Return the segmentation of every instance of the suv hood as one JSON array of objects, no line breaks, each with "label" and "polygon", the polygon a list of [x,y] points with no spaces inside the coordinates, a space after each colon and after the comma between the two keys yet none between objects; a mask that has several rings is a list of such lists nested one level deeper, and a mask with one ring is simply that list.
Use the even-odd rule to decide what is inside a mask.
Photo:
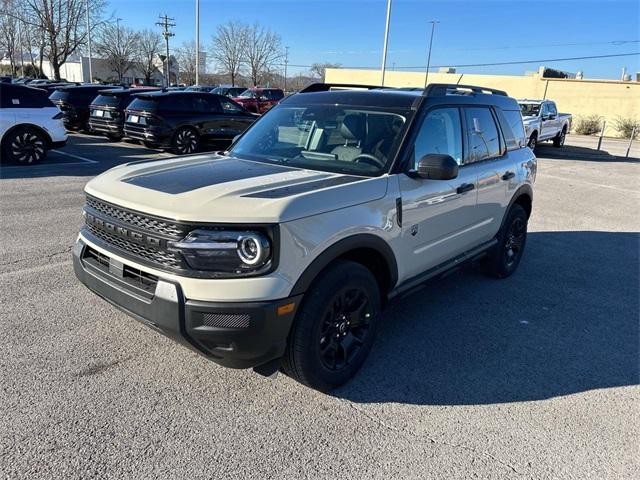
[{"label": "suv hood", "polygon": [[177,158],[168,160],[135,162],[116,167],[91,180],[85,188],[86,192],[103,200],[123,207],[157,216],[176,220],[213,223],[280,223],[379,199],[386,194],[387,176],[373,178],[330,173],[289,167],[209,154]]}]

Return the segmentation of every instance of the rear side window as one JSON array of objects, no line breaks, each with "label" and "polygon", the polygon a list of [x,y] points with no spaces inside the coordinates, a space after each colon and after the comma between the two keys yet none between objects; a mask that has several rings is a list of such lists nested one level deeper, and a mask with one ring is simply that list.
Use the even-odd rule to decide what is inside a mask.
[{"label": "rear side window", "polygon": [[226,113],[234,113],[241,112],[243,109],[237,104],[229,99],[225,98],[226,99],[220,99],[220,104],[222,108],[222,110]]},{"label": "rear side window", "polygon": [[47,92],[39,89],[24,87],[10,87],[8,88],[3,88],[0,95],[1,99],[0,106],[3,108],[37,108],[54,107],[53,103],[49,100]]},{"label": "rear side window", "polygon": [[[161,103],[161,110],[165,112],[180,113],[198,111],[203,111],[204,105],[198,105],[198,109],[196,110],[193,100],[197,98],[190,95],[172,95],[167,97],[163,97]],[[203,100],[198,97],[198,101]]]},{"label": "rear side window", "polygon": [[422,124],[414,145],[414,168],[417,168],[417,164],[422,157],[428,154],[447,154],[454,158],[458,164],[462,163],[463,152],[461,118],[458,108],[436,108],[428,113]]},{"label": "rear side window", "polygon": [[466,122],[469,135],[469,154],[466,162],[475,162],[500,156],[500,136],[492,113],[490,109],[485,107],[470,107],[464,109]]},{"label": "rear side window", "polygon": [[522,118],[520,110],[506,110],[496,109],[496,113],[498,117],[506,143],[507,150],[512,150],[520,148],[526,144],[524,126],[523,128]]}]

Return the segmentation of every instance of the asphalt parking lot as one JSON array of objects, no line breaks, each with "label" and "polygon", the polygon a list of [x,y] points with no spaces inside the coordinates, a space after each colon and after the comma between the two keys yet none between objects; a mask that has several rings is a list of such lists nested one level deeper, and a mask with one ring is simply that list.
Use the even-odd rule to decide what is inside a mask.
[{"label": "asphalt parking lot", "polygon": [[390,308],[369,360],[354,381],[329,396],[307,389],[282,374],[272,381],[248,371],[226,370],[175,344],[124,315],[76,282],[69,253],[82,220],[83,185],[94,175],[117,163],[168,155],[132,145],[110,143],[91,136],[73,135],[68,146],[51,154],[46,164],[34,167],[2,167],[0,183],[0,474],[1,478],[214,478],[218,479],[315,478],[466,478],[605,479],[636,478],[640,470],[639,303],[640,161],[621,158],[604,158],[584,148],[573,159],[571,152],[542,147],[527,250],[519,271],[507,281],[490,280],[472,268],[432,284]]}]

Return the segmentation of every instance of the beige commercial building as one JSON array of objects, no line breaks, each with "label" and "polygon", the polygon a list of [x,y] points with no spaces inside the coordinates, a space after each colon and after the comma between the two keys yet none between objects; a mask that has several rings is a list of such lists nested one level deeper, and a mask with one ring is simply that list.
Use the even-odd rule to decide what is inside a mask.
[{"label": "beige commercial building", "polygon": [[[600,115],[606,122],[605,136],[619,136],[614,121],[618,118],[633,118],[640,121],[640,82],[630,81],[544,78],[538,73],[526,76],[512,76],[430,72],[428,77],[429,83],[447,83],[477,85],[504,90],[511,96],[516,98],[541,99],[553,99],[557,104],[560,112],[573,114],[574,119],[589,115]],[[370,85],[381,85],[381,71],[360,69],[326,69],[325,81],[331,83],[344,83]],[[426,73],[393,71],[386,70],[384,86],[403,87],[423,87]]]}]

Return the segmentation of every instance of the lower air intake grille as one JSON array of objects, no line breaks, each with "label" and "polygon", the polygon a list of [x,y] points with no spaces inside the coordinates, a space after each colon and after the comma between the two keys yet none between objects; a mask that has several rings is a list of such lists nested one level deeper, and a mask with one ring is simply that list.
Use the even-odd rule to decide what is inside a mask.
[{"label": "lower air intake grille", "polygon": [[246,314],[233,314],[211,313],[204,313],[202,320],[203,326],[225,328],[248,328],[250,324],[250,315]]}]

